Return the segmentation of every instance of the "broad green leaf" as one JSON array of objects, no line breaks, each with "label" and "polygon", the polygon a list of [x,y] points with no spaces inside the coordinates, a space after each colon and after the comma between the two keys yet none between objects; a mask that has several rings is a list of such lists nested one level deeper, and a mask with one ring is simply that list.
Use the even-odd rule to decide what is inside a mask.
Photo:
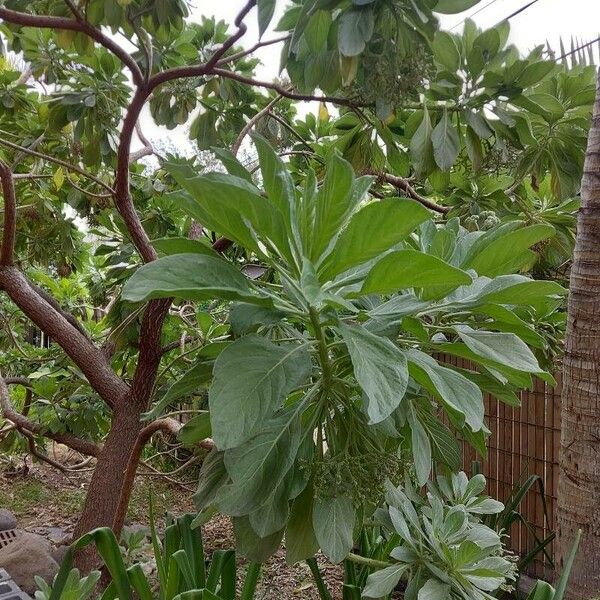
[{"label": "broad green leaf", "polygon": [[181,237],[176,237],[172,238],[162,238],[153,240],[152,244],[157,251],[163,255],[195,253],[204,254],[211,256],[217,256],[216,252],[207,244],[200,241]]},{"label": "broad green leaf", "polygon": [[462,12],[478,4],[482,0],[439,0],[433,9],[436,12],[446,14],[454,14]]},{"label": "broad green leaf", "polygon": [[319,544],[315,536],[312,520],[313,516],[314,490],[313,486],[309,484],[299,496],[293,502],[289,519],[285,535],[286,559],[288,564],[294,564],[300,561],[313,557],[319,549]]},{"label": "broad green leaf", "polygon": [[318,53],[326,49],[329,31],[332,21],[330,10],[318,9],[311,15],[304,31],[304,38],[311,52]]},{"label": "broad green leaf", "polygon": [[142,302],[153,299],[173,297],[190,300],[211,300],[218,298],[268,305],[270,301],[256,293],[247,279],[237,268],[223,259],[201,254],[176,254],[163,257],[142,266],[132,275],[123,288],[122,295],[123,299],[130,302]]},{"label": "broad green leaf", "polygon": [[323,499],[319,498],[315,499],[313,511],[313,526],[316,538],[322,551],[330,561],[336,564],[342,562],[352,549],[353,545],[353,531],[356,517],[356,513],[353,504],[352,499],[346,496],[338,496],[331,498]]},{"label": "broad green leaf", "polygon": [[[302,241],[311,250],[309,258],[315,263],[328,246],[360,199],[355,197],[354,190],[354,174],[350,164],[335,154],[328,164],[324,181],[314,198],[314,220],[311,224],[312,228],[304,234],[311,237]],[[304,202],[309,202],[309,198],[304,198]]]},{"label": "broad green leaf", "polygon": [[430,218],[430,212],[420,204],[414,201],[406,199],[389,198],[380,201],[369,203],[352,216],[347,227],[340,235],[333,250],[320,270],[322,278],[330,279],[352,267],[363,263],[377,256],[399,243],[421,223]]},{"label": "broad green leaf", "polygon": [[556,231],[551,225],[537,224],[516,229],[489,241],[486,245],[482,244],[491,236],[485,235],[480,238],[481,242],[477,246],[477,252],[471,251],[462,266],[466,268],[474,269],[478,274],[493,277],[518,271],[533,260],[537,255],[528,249],[537,243],[552,237]]},{"label": "broad green leaf", "polygon": [[272,20],[275,11],[276,5],[276,0],[257,0],[258,16],[259,36],[260,38],[264,34]]},{"label": "broad green leaf", "polygon": [[436,257],[414,250],[402,250],[390,253],[376,263],[367,276],[361,290],[361,294],[389,294],[403,289],[414,288],[430,289],[434,293],[441,289],[448,293],[459,286],[471,283],[472,279],[466,272],[456,268]]},{"label": "broad green leaf", "polygon": [[142,416],[145,421],[154,419],[161,415],[170,404],[183,397],[191,395],[195,392],[202,386],[209,383],[212,378],[212,373],[214,364],[213,361],[201,360],[183,374],[180,378],[171,385],[165,394],[155,406],[147,413]]},{"label": "broad green leaf", "polygon": [[[567,290],[555,281],[533,280],[516,275],[507,277],[520,277],[520,280],[516,280],[512,285],[493,291],[492,286],[485,287],[482,295],[479,299],[479,302],[484,303],[507,304],[514,305],[528,305],[533,304],[547,297],[560,297],[566,295]],[[504,276],[499,276],[492,281],[495,282]]]},{"label": "broad green leaf", "polygon": [[240,446],[225,451],[224,463],[232,480],[231,484],[222,488],[217,498],[217,504],[222,511],[233,516],[242,516],[260,508],[269,498],[283,480],[293,465],[301,442],[301,433],[300,420],[303,404],[299,403],[281,410],[273,417],[264,423],[259,432]]},{"label": "broad green leaf", "polygon": [[204,510],[214,503],[217,494],[221,487],[227,483],[229,478],[224,462],[224,453],[213,448],[203,460],[199,475],[199,484],[197,492],[194,494],[193,499],[196,509],[200,512]]},{"label": "broad green leaf", "polygon": [[414,409],[411,405],[407,415],[411,431],[411,442],[413,458],[417,483],[421,486],[425,485],[429,479],[432,466],[432,450],[429,438],[425,429],[417,417]]},{"label": "broad green leaf", "polygon": [[230,150],[225,148],[214,147],[210,149],[219,159],[223,165],[230,174],[245,180],[252,184],[253,182],[252,175],[242,164]]},{"label": "broad green leaf", "polygon": [[362,53],[366,45],[370,40],[373,35],[375,22],[374,13],[370,7],[345,10],[338,19],[338,44],[341,54],[347,57],[357,56]]},{"label": "broad green leaf", "polygon": [[269,325],[279,322],[285,315],[281,312],[269,307],[255,305],[244,303],[234,303],[229,312],[229,320],[233,333],[237,337],[256,331],[260,326]]},{"label": "broad green leaf", "polygon": [[394,591],[404,573],[405,573],[409,566],[404,564],[396,564],[374,572],[368,576],[365,587],[361,596],[368,598],[380,599],[387,596]]},{"label": "broad green leaf", "polygon": [[418,417],[420,421],[431,441],[434,459],[450,467],[451,471],[458,471],[462,465],[462,451],[455,436],[436,416],[425,410],[418,411]]},{"label": "broad green leaf", "polygon": [[419,591],[418,594],[417,600],[448,600],[451,598],[450,593],[450,585],[436,579],[429,579]]},{"label": "broad green leaf", "polygon": [[211,431],[210,416],[208,412],[205,412],[194,417],[184,424],[178,434],[178,438],[184,446],[192,446],[206,439],[211,437]]},{"label": "broad green leaf", "polygon": [[453,73],[460,67],[461,59],[459,49],[454,38],[450,33],[443,31],[437,31],[435,35],[434,41],[432,46],[434,53],[435,60],[444,67]]},{"label": "broad green leaf", "polygon": [[410,141],[410,150],[412,161],[418,173],[422,174],[426,174],[432,171],[435,165],[434,153],[432,139],[432,128],[430,116],[427,108],[425,105],[422,119],[420,124]]},{"label": "broad green leaf", "polygon": [[295,220],[295,214],[296,196],[294,183],[290,174],[286,166],[267,141],[261,136],[254,134],[252,138],[255,144],[258,154],[264,188],[271,201],[278,207],[291,230],[291,223],[290,219]]},{"label": "broad green leaf", "polygon": [[454,164],[458,156],[460,149],[460,142],[458,132],[448,116],[447,110],[444,110],[441,119],[434,129],[431,136],[435,161],[442,171],[449,171]]},{"label": "broad green leaf", "polygon": [[248,335],[237,340],[222,352],[216,360],[213,374],[214,379],[209,391],[209,402],[212,425],[213,438],[218,448],[222,450],[232,448],[246,441],[264,421],[274,413],[290,393],[305,382],[311,373],[311,360],[306,346],[295,344],[275,345],[263,337],[255,335]]},{"label": "broad green leaf", "polygon": [[455,328],[460,338],[472,352],[487,359],[514,369],[530,373],[538,373],[542,370],[536,358],[526,344],[516,335],[512,333],[495,332],[475,330],[467,326],[456,326]]},{"label": "broad green leaf", "polygon": [[249,514],[249,521],[254,531],[262,538],[267,537],[285,528],[289,514],[289,499],[293,478],[293,468],[286,475],[271,494],[267,500],[258,508]]},{"label": "broad green leaf", "polygon": [[395,346],[389,339],[372,334],[361,326],[348,326],[344,324],[340,324],[339,328],[351,358],[355,376],[366,397],[366,411],[371,424],[382,422],[398,407],[404,396],[408,385],[408,372],[406,358],[404,352]]},{"label": "broad green leaf", "polygon": [[483,396],[480,389],[471,381],[459,373],[438,363],[435,359],[416,349],[406,351],[411,376],[421,385],[431,393],[441,399],[447,408],[463,416],[465,422],[470,426],[473,431],[478,431],[483,427],[484,419],[484,413]]},{"label": "broad green leaf", "polygon": [[275,533],[265,538],[261,538],[255,533],[250,524],[248,517],[238,517],[233,519],[233,525],[236,542],[236,547],[240,554],[255,563],[263,563],[279,549],[283,535],[283,530]]}]

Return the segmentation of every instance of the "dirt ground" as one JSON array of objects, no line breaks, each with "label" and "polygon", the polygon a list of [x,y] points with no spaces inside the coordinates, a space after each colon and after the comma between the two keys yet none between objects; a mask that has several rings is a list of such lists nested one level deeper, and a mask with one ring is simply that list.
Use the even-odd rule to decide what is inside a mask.
[{"label": "dirt ground", "polygon": [[[15,514],[21,528],[43,535],[56,545],[64,544],[69,538],[82,506],[91,475],[91,471],[64,474],[45,464],[33,464],[28,459],[27,463],[14,461],[9,465],[0,465],[0,508],[6,508]],[[285,561],[285,550],[282,548],[264,565],[255,600],[271,599],[284,600],[320,600],[308,567],[304,562],[290,567]],[[193,510],[189,491],[155,477],[138,476],[127,516],[127,523],[148,525],[148,511],[149,493],[151,488],[156,515],[164,515],[167,510],[177,516]],[[215,549],[228,549],[234,546],[232,527],[228,517],[216,516],[202,528],[206,554],[210,555]],[[340,600],[343,571],[341,567],[328,564],[324,557],[317,558],[325,580],[335,600]],[[240,561],[240,573],[244,572],[243,561]]]}]

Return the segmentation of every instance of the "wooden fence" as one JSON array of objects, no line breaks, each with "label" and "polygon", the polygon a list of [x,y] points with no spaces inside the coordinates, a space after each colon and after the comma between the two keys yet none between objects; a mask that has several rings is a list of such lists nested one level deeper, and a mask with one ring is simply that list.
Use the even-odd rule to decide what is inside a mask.
[{"label": "wooden fence", "polygon": [[[558,482],[558,463],[560,440],[560,401],[561,381],[557,376],[557,387],[553,388],[537,378],[532,391],[526,390],[520,392],[521,407],[517,408],[510,407],[488,395],[484,399],[486,422],[491,434],[488,443],[488,456],[484,460],[466,443],[463,448],[464,469],[469,474],[472,470],[472,463],[477,460],[487,480],[489,495],[504,502],[508,500],[515,487],[532,475],[538,475],[543,485],[543,493],[537,485],[532,488],[523,501],[519,510],[531,529],[523,523],[515,524],[510,533],[510,549],[520,556],[525,556],[535,545],[534,533],[539,540],[543,540],[555,530],[555,519]],[[542,554],[537,557],[526,571],[533,577],[553,578],[553,571],[550,560]],[[465,360],[445,355],[438,358],[442,361],[463,368],[470,368]],[[548,556],[553,559],[553,544],[547,547]]]}]

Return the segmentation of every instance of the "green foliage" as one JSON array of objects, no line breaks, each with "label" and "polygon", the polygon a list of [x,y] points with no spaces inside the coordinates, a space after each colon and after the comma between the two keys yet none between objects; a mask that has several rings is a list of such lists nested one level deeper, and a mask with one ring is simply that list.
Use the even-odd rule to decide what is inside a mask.
[{"label": "green foliage", "polygon": [[470,599],[491,597],[491,593],[515,579],[515,565],[504,555],[500,536],[481,522],[483,516],[501,511],[503,507],[499,502],[480,496],[486,481],[481,475],[470,480],[461,472],[449,479],[438,477],[435,484],[429,485],[427,494],[424,498],[408,485],[400,488],[388,487],[385,508],[377,511],[374,517],[394,535],[395,546],[390,552],[392,564],[369,575],[362,596],[369,598],[387,597],[402,577],[407,579],[406,598],[440,598],[445,597]]},{"label": "green foliage", "polygon": [[[159,579],[158,598],[162,600],[234,600],[236,596],[236,572],[235,551],[215,550],[210,561],[206,561],[200,530],[192,527],[193,515],[185,515],[167,523],[162,544],[157,537],[151,508],[151,521],[152,541]],[[73,600],[85,599],[92,593],[101,573],[95,571],[85,578],[80,578],[77,570],[72,568],[74,553],[90,544],[94,544],[110,576],[110,583],[101,598],[110,598],[150,600],[157,597],[150,582],[139,563],[126,567],[120,548],[112,530],[101,527],[85,535],[71,544],[52,586],[48,586],[41,579],[37,582],[41,589],[36,595],[36,600]],[[260,570],[259,565],[249,564],[240,600],[253,600]]]},{"label": "green foliage", "polygon": [[[534,320],[557,306],[564,291],[557,285],[509,273],[531,260],[529,246],[554,233],[549,227],[525,227],[517,222],[485,232],[466,232],[455,220],[443,229],[426,219],[426,213],[405,200],[410,222],[397,235],[369,237],[356,226],[363,211],[378,211],[383,222],[395,215],[394,203],[368,200],[370,179],[355,178],[348,163],[334,155],[329,160],[321,186],[309,180],[302,194],[296,194],[286,167],[262,141],[258,140],[265,193],[235,176],[219,174],[197,176],[186,166],[169,167],[186,194],[184,205],[189,214],[204,214],[219,231],[240,241],[249,239],[259,262],[267,268],[268,278],[245,282],[244,317],[258,322],[218,354],[209,393],[210,421],[217,448],[203,467],[197,507],[206,513],[212,505],[236,518],[238,536],[264,548],[261,558],[277,547],[292,513],[295,525],[286,533],[290,547],[306,547],[307,557],[294,550],[293,558],[307,558],[315,551],[312,536],[297,542],[292,537],[298,531],[296,502],[303,502],[306,527],[314,529],[314,537],[329,558],[339,563],[352,547],[354,522],[359,514],[378,500],[387,477],[397,481],[404,469],[403,456],[414,456],[414,476],[422,484],[430,477],[431,457],[456,469],[457,453],[451,432],[435,420],[439,410],[446,411],[451,427],[482,451],[486,434],[481,387],[531,386],[531,373],[546,377],[535,356],[519,335],[535,330],[516,314]],[[217,285],[236,271],[224,258],[210,258],[211,274],[200,277],[185,264],[204,264],[209,258],[198,253],[167,256],[139,269],[123,288],[123,298],[135,301],[166,295],[188,298],[201,298],[205,287],[223,300],[231,299],[230,284]],[[470,358],[475,370],[460,371],[429,356],[436,351]],[[503,252],[488,253],[489,245],[506,238],[516,250],[508,262]],[[357,241],[352,260],[334,253],[350,233]],[[531,293],[516,307],[508,290],[527,285]],[[264,309],[272,311],[273,319],[264,320]],[[315,484],[311,495],[301,493]]]}]

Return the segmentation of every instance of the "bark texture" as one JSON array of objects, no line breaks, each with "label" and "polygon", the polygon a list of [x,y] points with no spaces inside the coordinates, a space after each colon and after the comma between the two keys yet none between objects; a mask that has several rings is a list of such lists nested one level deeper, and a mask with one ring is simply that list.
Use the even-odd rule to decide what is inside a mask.
[{"label": "bark texture", "polygon": [[562,568],[578,529],[582,530],[583,536],[571,575],[567,595],[569,599],[589,599],[600,594],[600,84],[598,85],[592,128],[589,135],[581,194],[582,204],[578,216],[577,237],[570,280],[566,350],[563,365],[562,415],[558,503],[558,569]]}]

